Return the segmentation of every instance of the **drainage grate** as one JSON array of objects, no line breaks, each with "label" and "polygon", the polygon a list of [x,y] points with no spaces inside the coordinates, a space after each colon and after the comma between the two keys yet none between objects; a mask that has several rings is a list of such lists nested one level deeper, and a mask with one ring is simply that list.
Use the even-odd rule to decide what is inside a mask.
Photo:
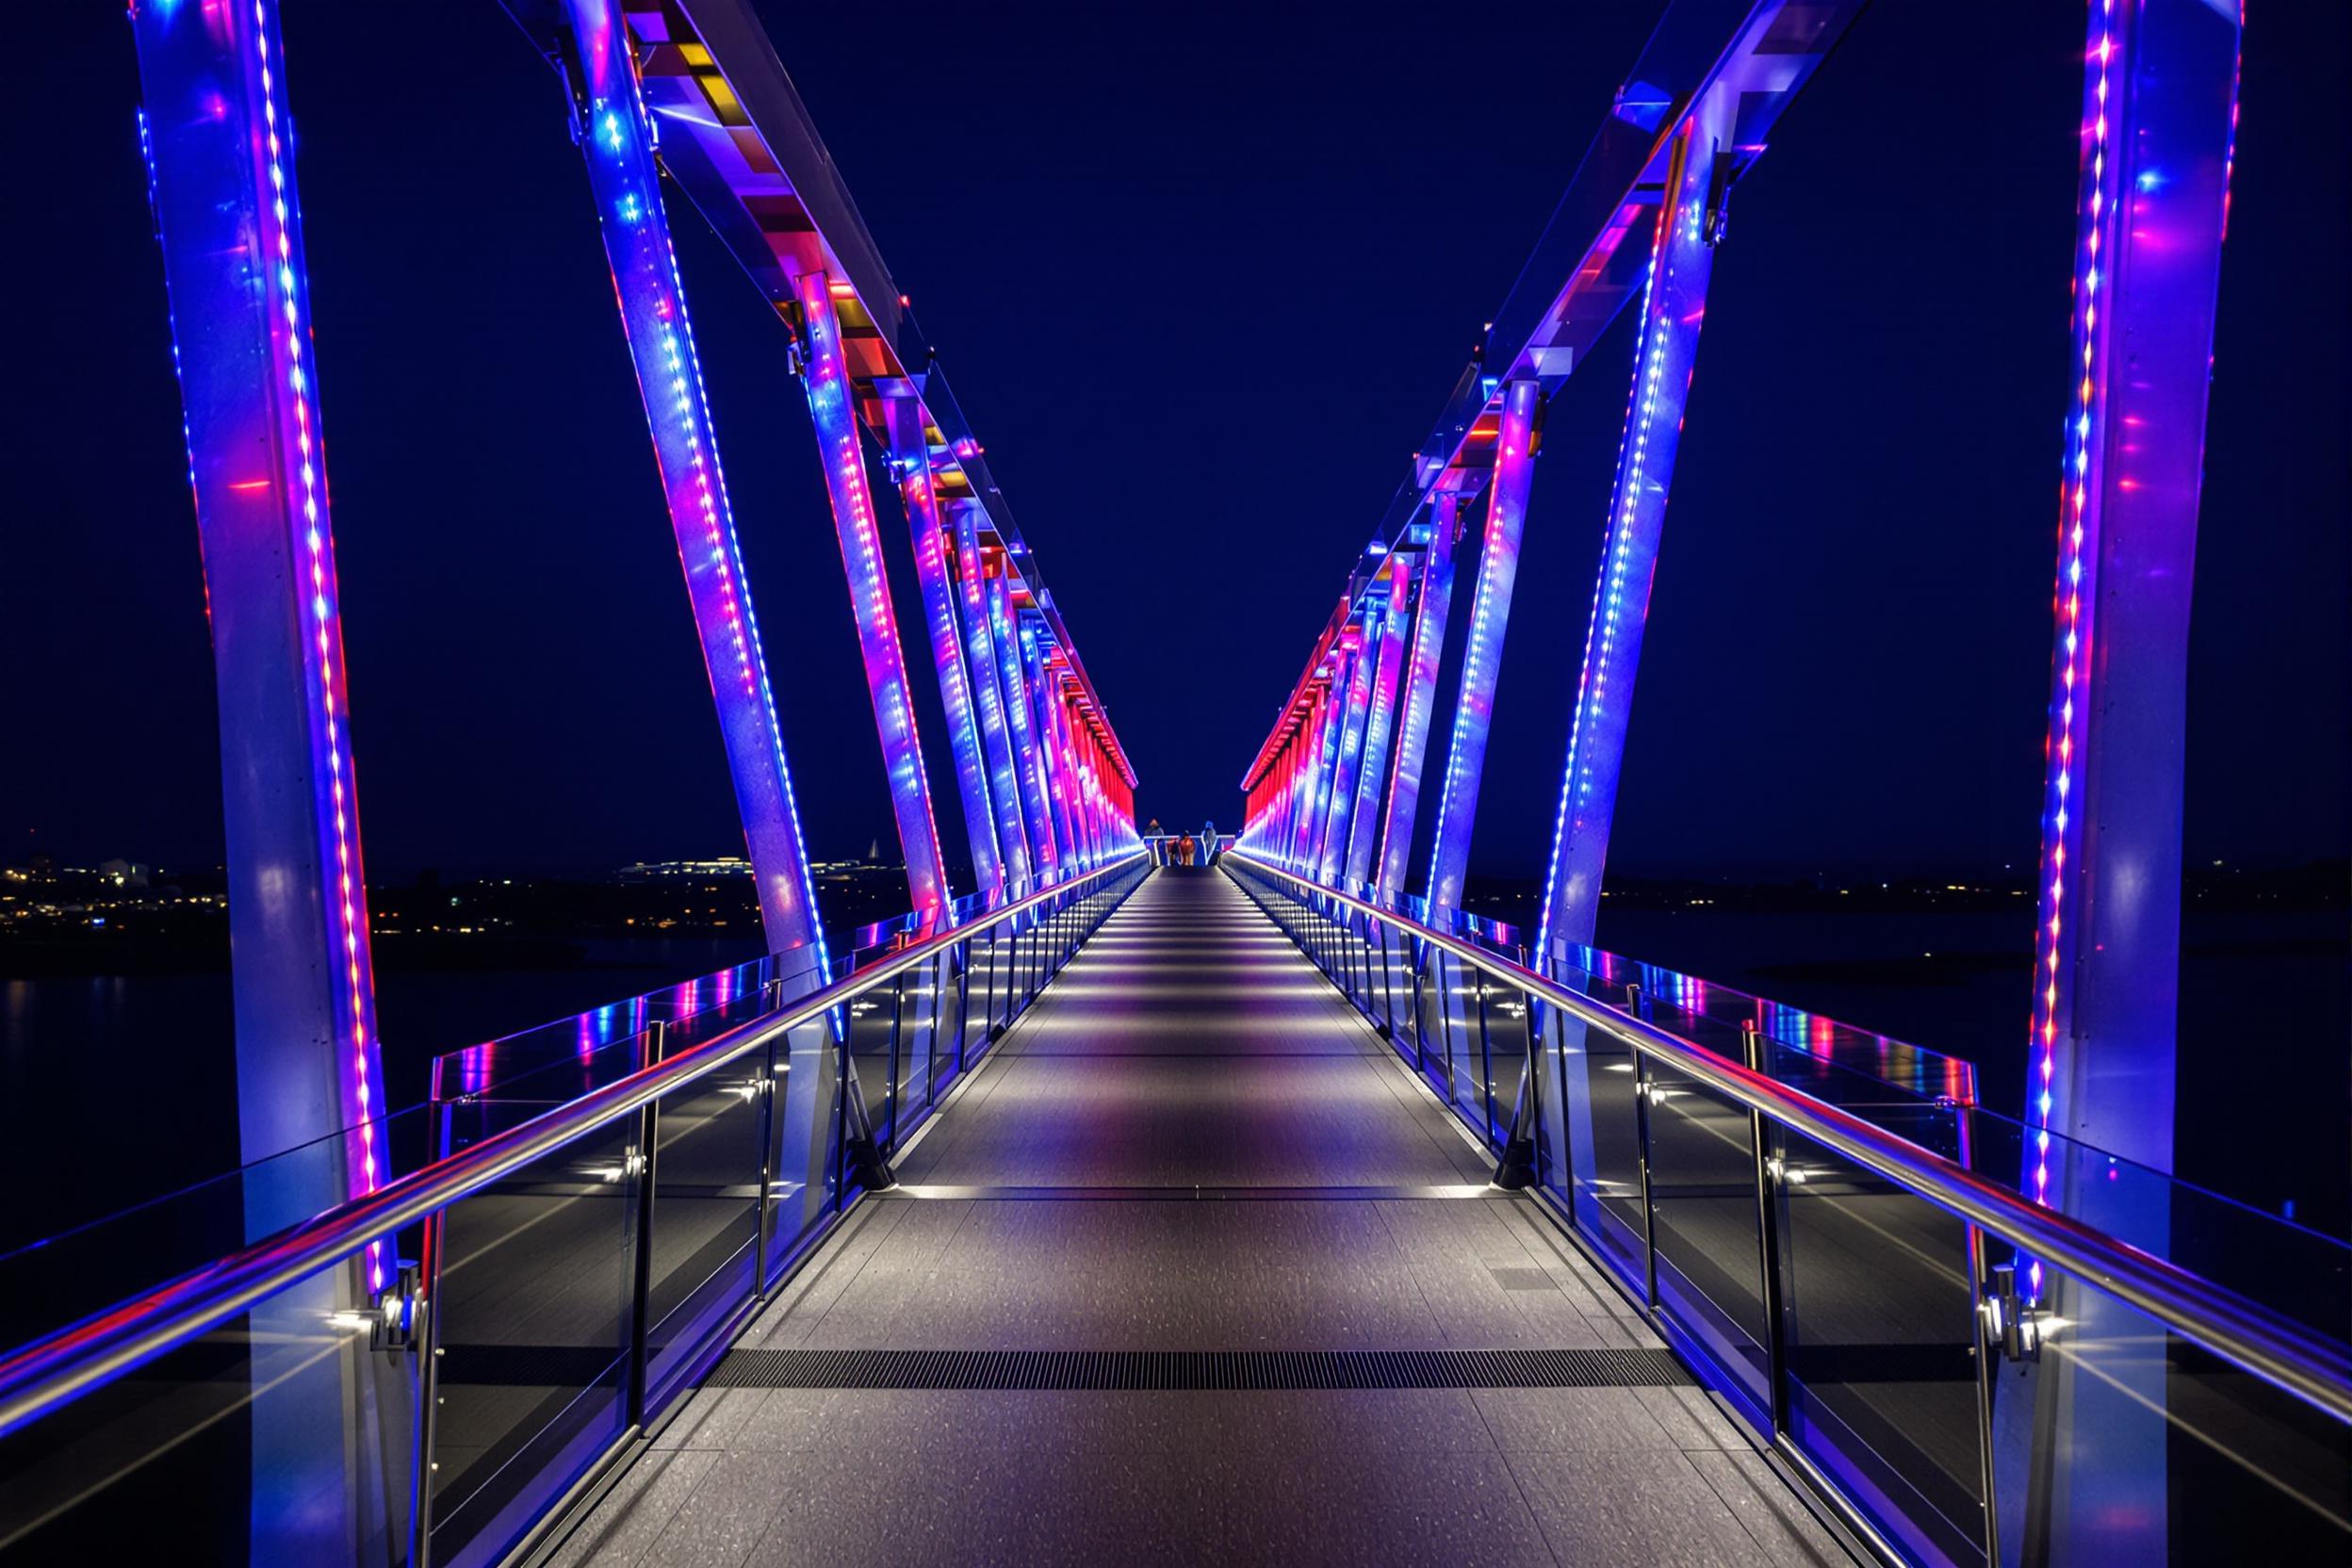
[{"label": "drainage grate", "polygon": [[772,1348],[733,1350],[719,1361],[708,1380],[709,1386],[746,1388],[1192,1391],[1623,1387],[1685,1384],[1692,1380],[1669,1351],[1659,1348],[1344,1351],[1067,1351],[863,1350]]}]

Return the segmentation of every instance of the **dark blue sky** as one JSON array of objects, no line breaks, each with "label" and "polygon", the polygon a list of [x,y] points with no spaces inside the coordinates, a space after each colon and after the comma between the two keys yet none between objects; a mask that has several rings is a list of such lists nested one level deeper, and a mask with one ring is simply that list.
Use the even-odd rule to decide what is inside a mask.
[{"label": "dark blue sky", "polygon": [[[1646,31],[1651,7],[784,7],[768,8],[777,46],[957,387],[1144,780],[1141,807],[1170,820],[1237,816],[1236,778],[1489,311],[1503,296]],[[2036,841],[2082,25],[2074,5],[1880,0],[1809,89],[1737,198],[1715,283],[1641,681],[1615,851],[1625,867],[1993,864],[2031,858]],[[429,0],[399,10],[291,0],[288,45],[370,869],[582,867],[736,850],[731,799],[589,203],[555,81],[492,0]],[[5,283],[15,407],[1,428],[6,847],[199,862],[220,854],[211,678],[163,302],[133,131],[136,63],[120,16],[57,0],[11,24],[36,70],[0,110],[16,164]],[[2197,592],[2188,825],[2193,858],[2344,854],[2347,665],[2345,12],[2275,2],[2248,28],[2234,228],[2224,273]],[[680,201],[673,204],[720,435],[814,852],[854,854],[891,831],[836,547],[783,332]],[[1551,411],[1498,701],[1476,857],[1488,867],[1540,871],[1630,352],[1616,333]]]}]

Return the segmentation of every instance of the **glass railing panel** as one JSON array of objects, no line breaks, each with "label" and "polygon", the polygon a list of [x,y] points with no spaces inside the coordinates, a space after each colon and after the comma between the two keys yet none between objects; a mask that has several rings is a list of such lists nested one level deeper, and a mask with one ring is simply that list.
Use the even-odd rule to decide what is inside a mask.
[{"label": "glass railing panel", "polygon": [[[753,1291],[760,1184],[772,1066],[763,1051],[752,1053],[662,1097],[658,1103],[646,1332],[647,1388],[658,1391],[699,1351],[707,1335]],[[684,1048],[664,1044],[661,1055]]]},{"label": "glass railing panel", "polygon": [[841,1116],[840,1054],[829,1020],[821,1019],[793,1027],[776,1046],[769,1070],[772,1083],[770,1126],[773,1146],[763,1280],[772,1280],[797,1251],[802,1241],[838,1205]]},{"label": "glass railing panel", "polygon": [[1419,1066],[1442,1096],[1446,1096],[1451,1081],[1451,1048],[1446,1021],[1444,951],[1424,941],[1415,959],[1415,1010]]},{"label": "glass railing panel", "polygon": [[2341,1563],[2352,1560],[2352,1429],[2185,1341],[2132,1307],[2077,1280],[2045,1273],[2038,1346],[2028,1358],[1998,1360],[1992,1414],[1998,1445],[1994,1478],[2002,1561],[2081,1568],[2117,1563]]},{"label": "glass railing panel", "polygon": [[[409,1531],[412,1394],[405,1353],[372,1348],[361,1305],[366,1288],[359,1266],[348,1264],[318,1274],[0,1441],[0,1561],[27,1564],[391,1562],[406,1560]],[[282,1483],[257,1494],[251,1483],[258,1470]]]},{"label": "glass railing panel", "polygon": [[[417,1106],[298,1147],[0,1255],[0,1348],[23,1346],[64,1330],[137,1294],[207,1266],[220,1257],[310,1217],[351,1190],[370,1161],[381,1175],[414,1168],[431,1157],[434,1132],[425,1107]],[[376,1250],[377,1273],[387,1284],[396,1246],[388,1243]]]},{"label": "glass railing panel", "polygon": [[1983,1563],[1985,1534],[1981,1413],[1968,1228],[1943,1211],[1804,1137],[1774,1129],[1769,1135],[1776,1161],[1777,1240],[1789,1432],[1799,1446],[1916,1561],[1967,1565]]},{"label": "glass railing panel", "polygon": [[2352,1245],[2056,1134],[2046,1135],[1980,1108],[1967,1119],[1973,1169],[2147,1251],[2157,1254],[2338,1340],[2352,1321]]},{"label": "glass railing panel", "polygon": [[1446,1025],[1452,1047],[1447,1094],[1459,1113],[1492,1139],[1492,1131],[1488,1116],[1489,1087],[1487,1054],[1480,1026],[1479,993],[1484,985],[1484,974],[1472,964],[1441,950],[1440,960]]},{"label": "glass railing panel", "polygon": [[1527,994],[1481,974],[1479,999],[1486,1044],[1490,1135],[1498,1148],[1509,1142],[1530,1047],[1530,1007]]},{"label": "glass railing panel", "polygon": [[[447,1208],[440,1221],[432,1298],[433,1465],[428,1481],[432,1560],[444,1565],[493,1561],[627,1426],[633,1277],[642,1172],[641,1119],[631,1116],[598,1129]],[[553,1108],[548,1102],[479,1097],[444,1107],[452,1154]]]},{"label": "glass railing panel", "polygon": [[935,1019],[938,997],[935,965],[927,961],[906,972],[897,982],[900,999],[900,1017],[896,1106],[900,1126],[892,1129],[893,1143],[903,1129],[911,1127],[930,1103],[936,1037]]},{"label": "glass railing panel", "polygon": [[1658,1303],[1696,1338],[1759,1411],[1768,1405],[1767,1354],[1755,1153],[1748,1113],[1673,1070],[1649,1061],[1643,1067],[1649,1183]]},{"label": "glass railing panel", "polygon": [[892,1054],[898,1017],[896,981],[878,986],[849,1002],[844,1009],[852,1061],[861,1097],[875,1136],[887,1146],[892,1133],[890,1119],[893,1106]]}]

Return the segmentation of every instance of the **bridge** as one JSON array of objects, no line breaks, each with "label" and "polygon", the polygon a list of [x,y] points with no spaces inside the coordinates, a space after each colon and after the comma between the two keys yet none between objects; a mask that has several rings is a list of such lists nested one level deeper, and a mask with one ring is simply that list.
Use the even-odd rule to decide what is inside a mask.
[{"label": "bridge", "polygon": [[[2352,1545],[2352,1248],[2173,1176],[2186,643],[2210,359],[2237,114],[2239,19],[2226,0],[2089,0],[2055,573],[2052,678],[2025,1117],[1988,1108],[1970,1063],[1592,945],[1635,677],[1707,297],[1734,192],[1865,8],[1860,0],[1669,0],[1541,237],[1352,564],[1246,767],[1237,833],[1140,831],[1130,755],[972,429],[749,0],[504,0],[545,59],[584,164],[757,886],[766,956],[438,1058],[424,1103],[391,1104],[376,1027],[368,898],[324,442],[279,0],[137,0],[130,9],[221,701],[241,1167],[0,1258],[0,1560],[348,1564],[1225,1561],[2034,1564],[2341,1559]],[[691,210],[775,311],[815,430],[906,883],[906,914],[850,933],[824,927],[672,234]],[[1627,312],[1637,345],[1536,924],[1520,930],[1463,906],[1489,731],[1547,407]],[[921,601],[903,628],[888,560],[906,554]]]}]

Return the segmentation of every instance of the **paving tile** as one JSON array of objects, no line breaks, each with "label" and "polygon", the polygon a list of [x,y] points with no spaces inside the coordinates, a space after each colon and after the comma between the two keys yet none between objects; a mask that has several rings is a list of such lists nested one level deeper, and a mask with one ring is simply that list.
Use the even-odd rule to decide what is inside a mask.
[{"label": "paving tile", "polygon": [[547,1564],[547,1568],[633,1568],[666,1527],[684,1499],[721,1458],[715,1452],[652,1450],[640,1455],[585,1521],[565,1539]]},{"label": "paving tile", "polygon": [[736,1451],[717,1456],[716,1462],[691,1490],[642,1560],[645,1568],[739,1568],[785,1505],[794,1486],[796,1470],[805,1461],[805,1455]]},{"label": "paving tile", "polygon": [[660,1449],[725,1450],[732,1446],[736,1434],[768,1395],[768,1390],[748,1388],[703,1388],[693,1393],[655,1436],[651,1446]]},{"label": "paving tile", "polygon": [[1702,1388],[1691,1385],[1639,1389],[1641,1401],[1677,1446],[1687,1450],[1718,1450],[1746,1454],[1754,1448],[1734,1422]]},{"label": "paving tile", "polygon": [[1507,1452],[1591,1452],[1674,1449],[1674,1441],[1645,1406],[1640,1390],[1615,1387],[1474,1390],[1471,1395],[1499,1446]]},{"label": "paving tile", "polygon": [[1630,1564],[1672,1564],[1678,1568],[1753,1568],[1758,1547],[1726,1505],[1679,1451],[1512,1454],[1508,1462],[1556,1559],[1565,1568],[1622,1568]]},{"label": "paving tile", "polygon": [[1764,1552],[1764,1560],[1779,1568],[1846,1568],[1854,1561],[1772,1469],[1763,1457],[1751,1450],[1738,1453],[1690,1453],[1686,1458],[1726,1504]]}]

